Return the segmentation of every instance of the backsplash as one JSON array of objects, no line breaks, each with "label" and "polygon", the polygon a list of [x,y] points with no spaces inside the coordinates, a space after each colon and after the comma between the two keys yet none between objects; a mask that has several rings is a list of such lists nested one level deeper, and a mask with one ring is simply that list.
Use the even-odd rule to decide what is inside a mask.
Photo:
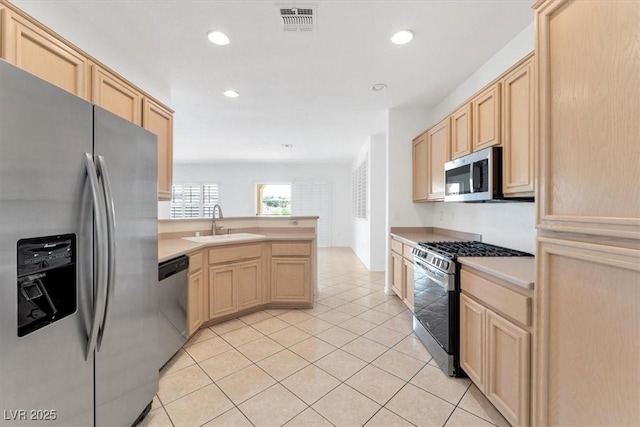
[{"label": "backsplash", "polygon": [[528,252],[535,253],[535,241],[536,237],[535,220],[535,203],[508,202],[488,203],[448,203],[440,202],[425,204],[427,218],[430,225],[437,227],[475,233],[481,234],[484,242]]}]

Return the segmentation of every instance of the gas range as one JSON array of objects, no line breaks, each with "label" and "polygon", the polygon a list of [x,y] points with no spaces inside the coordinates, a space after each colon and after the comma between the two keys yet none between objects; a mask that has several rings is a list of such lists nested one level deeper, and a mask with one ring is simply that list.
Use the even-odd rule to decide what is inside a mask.
[{"label": "gas range", "polygon": [[432,355],[442,370],[450,376],[465,376],[459,362],[459,305],[460,283],[458,257],[497,257],[532,256],[531,254],[476,241],[437,241],[435,242],[421,242],[413,249],[414,261],[414,320],[413,324],[415,333]]},{"label": "gas range", "polygon": [[426,264],[448,273],[454,273],[456,266],[455,262],[458,257],[509,257],[534,256],[528,253],[485,243],[477,241],[435,241],[433,242],[419,242],[417,246],[412,251],[414,258],[420,260]]}]

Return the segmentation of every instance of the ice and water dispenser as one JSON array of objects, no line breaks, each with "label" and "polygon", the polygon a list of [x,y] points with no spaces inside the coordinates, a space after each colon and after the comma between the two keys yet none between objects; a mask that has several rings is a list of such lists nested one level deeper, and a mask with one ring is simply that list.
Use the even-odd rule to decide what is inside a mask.
[{"label": "ice and water dispenser", "polygon": [[18,336],[22,337],[59,320],[75,312],[77,307],[76,288],[76,236],[72,234],[64,235],[32,238],[19,240],[17,244],[18,275],[17,282],[17,300],[18,308],[17,331]]}]

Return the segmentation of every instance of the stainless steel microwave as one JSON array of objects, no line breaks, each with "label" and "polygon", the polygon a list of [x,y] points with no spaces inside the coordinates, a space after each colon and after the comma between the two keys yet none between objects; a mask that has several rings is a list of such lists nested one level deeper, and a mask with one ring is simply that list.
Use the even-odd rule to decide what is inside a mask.
[{"label": "stainless steel microwave", "polygon": [[444,202],[469,201],[473,202],[503,199],[502,188],[502,147],[490,147],[445,163],[445,191]]}]

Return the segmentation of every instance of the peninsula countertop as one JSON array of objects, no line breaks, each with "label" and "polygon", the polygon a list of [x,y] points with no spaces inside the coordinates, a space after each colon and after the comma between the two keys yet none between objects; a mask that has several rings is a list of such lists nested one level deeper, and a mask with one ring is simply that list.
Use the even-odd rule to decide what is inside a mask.
[{"label": "peninsula countertop", "polygon": [[208,247],[267,241],[287,241],[302,240],[307,241],[316,239],[315,233],[293,233],[275,229],[273,231],[264,229],[254,233],[257,235],[253,238],[247,238],[237,241],[217,241],[201,243],[197,243],[179,238],[162,239],[158,240],[158,255],[159,263]]}]

